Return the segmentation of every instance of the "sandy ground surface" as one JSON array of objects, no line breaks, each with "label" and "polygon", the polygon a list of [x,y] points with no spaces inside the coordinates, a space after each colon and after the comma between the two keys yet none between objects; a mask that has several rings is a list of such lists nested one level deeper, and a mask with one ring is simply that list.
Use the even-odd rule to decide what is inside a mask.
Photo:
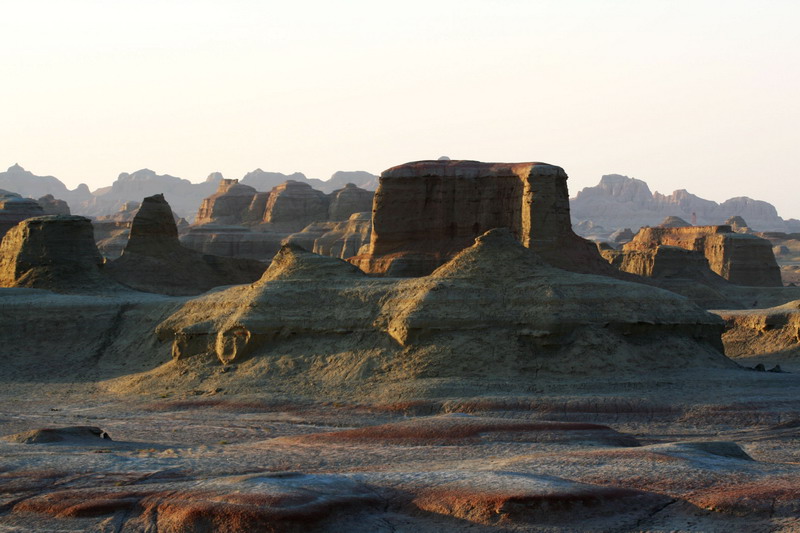
[{"label": "sandy ground surface", "polygon": [[0,434],[9,435],[45,427],[98,426],[114,439],[87,438],[40,444],[0,441],[0,531],[720,531],[800,531],[800,374],[726,370],[701,375],[695,370],[639,380],[543,383],[537,394],[509,396],[499,395],[365,405],[195,391],[118,396],[102,393],[90,382],[54,383],[35,386],[36,395],[24,395],[25,383],[5,387],[0,398]]}]

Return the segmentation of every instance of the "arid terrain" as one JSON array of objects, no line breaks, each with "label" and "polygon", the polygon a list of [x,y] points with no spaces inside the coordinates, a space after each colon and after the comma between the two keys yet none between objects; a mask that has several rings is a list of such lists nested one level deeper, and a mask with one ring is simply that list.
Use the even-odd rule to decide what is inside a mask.
[{"label": "arid terrain", "polygon": [[[330,253],[315,253],[316,240],[289,235],[268,263],[245,257],[209,255],[184,246],[170,206],[162,195],[147,196],[133,212],[117,259],[102,258],[89,219],[63,214],[27,217],[7,230],[0,251],[0,531],[295,532],[548,532],[599,531],[792,532],[800,529],[800,288],[784,286],[768,237],[737,232],[729,225],[651,228],[638,232],[623,248],[599,247],[573,233],[564,169],[542,163],[488,163],[442,160],[408,163],[385,171],[375,196],[369,232],[359,234],[359,246],[346,245],[356,232],[336,225],[355,212],[343,199],[366,196],[350,186],[328,197],[307,187],[274,187],[258,214],[258,224],[276,224],[278,213],[305,212],[306,200],[322,204]],[[252,211],[256,192],[229,180],[202,206],[206,219]]]}]

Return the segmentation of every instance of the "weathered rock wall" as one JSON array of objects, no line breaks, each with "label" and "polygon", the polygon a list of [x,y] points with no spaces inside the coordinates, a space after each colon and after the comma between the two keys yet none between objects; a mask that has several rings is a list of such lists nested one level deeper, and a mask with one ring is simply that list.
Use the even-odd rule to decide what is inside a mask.
[{"label": "weathered rock wall", "polygon": [[398,166],[384,172],[373,205],[373,225],[369,251],[350,260],[367,273],[409,276],[425,275],[469,245],[477,235],[496,227],[508,227],[522,244],[535,250],[554,265],[570,270],[581,271],[611,272],[598,255],[594,245],[574,234],[571,228],[566,173],[559,167],[542,163],[483,163],[475,161],[421,161]]},{"label": "weathered rock wall", "polygon": [[750,286],[782,286],[780,271],[774,256],[770,242],[753,235],[734,233],[729,226],[691,226],[672,228],[642,228],[631,241],[622,247],[625,252],[646,252],[651,253],[660,245],[675,246],[703,253],[712,271],[734,284]]}]

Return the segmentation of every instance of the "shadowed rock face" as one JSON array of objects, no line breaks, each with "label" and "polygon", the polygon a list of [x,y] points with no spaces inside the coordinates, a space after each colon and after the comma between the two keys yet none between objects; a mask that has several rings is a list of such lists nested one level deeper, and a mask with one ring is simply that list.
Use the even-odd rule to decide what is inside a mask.
[{"label": "shadowed rock face", "polygon": [[778,287],[782,286],[780,271],[774,256],[771,243],[765,239],[751,235],[734,233],[729,226],[691,226],[671,228],[642,228],[633,239],[623,247],[624,253],[643,252],[651,254],[661,245],[675,246],[702,253],[707,260],[711,270],[733,284],[749,286]]},{"label": "shadowed rock face", "polygon": [[661,223],[658,227],[663,228],[688,227],[693,225],[681,218],[676,216],[667,216]]},{"label": "shadowed rock face", "polygon": [[26,219],[14,227],[5,235],[0,246],[0,286],[39,288],[60,291],[69,291],[81,289],[95,289],[115,285],[101,275],[100,269],[104,260],[96,248],[90,219],[78,216],[51,215]]},{"label": "shadowed rock face", "polygon": [[248,283],[255,281],[264,270],[264,265],[257,261],[204,255],[181,246],[173,214],[162,194],[145,198],[131,225],[129,240],[120,258],[110,263],[106,270],[120,283],[139,290],[177,295],[197,294],[221,285]]},{"label": "shadowed rock face", "polygon": [[274,188],[267,199],[263,222],[268,223],[276,229],[288,231],[299,231],[312,222],[328,219],[328,198],[323,192],[313,189],[310,185],[290,180]]},{"label": "shadowed rock face", "polygon": [[56,199],[52,194],[48,194],[39,198],[37,201],[42,207],[44,214],[51,215],[70,215],[71,213],[68,204],[64,200]]},{"label": "shadowed rock face", "polygon": [[547,261],[558,267],[578,272],[613,273],[599,256],[594,245],[574,234],[571,227],[566,173],[559,167],[542,163],[483,163],[475,161],[422,161],[398,166],[384,172],[374,201],[372,234],[369,252],[350,259],[367,273],[406,276],[418,276],[427,274],[469,245],[475,237],[492,228],[507,227],[523,245],[536,251]]},{"label": "shadowed rock face", "polygon": [[351,183],[347,183],[344,188],[334,191],[330,196],[330,204],[328,212],[328,220],[333,221],[343,221],[349,219],[351,215],[355,213],[371,211],[374,196],[373,192],[362,189]]},{"label": "shadowed rock face", "polygon": [[28,198],[22,198],[20,195],[0,190],[0,238],[13,227],[23,220],[33,217],[41,216],[46,214],[41,205],[32,199]]}]

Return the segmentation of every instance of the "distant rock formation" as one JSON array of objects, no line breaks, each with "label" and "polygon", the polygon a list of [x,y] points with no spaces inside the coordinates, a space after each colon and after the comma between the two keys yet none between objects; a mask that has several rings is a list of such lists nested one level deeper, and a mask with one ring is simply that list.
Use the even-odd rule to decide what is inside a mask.
[{"label": "distant rock formation", "polygon": [[23,198],[18,194],[0,190],[0,239],[13,227],[23,220],[33,217],[41,216],[45,214],[44,210],[40,204],[34,200],[29,198]]},{"label": "distant rock formation", "polygon": [[614,274],[607,263],[599,257],[595,245],[575,235],[571,228],[566,173],[559,167],[542,163],[483,163],[475,161],[444,161],[409,162],[383,172],[373,207],[373,226],[369,251],[349,260],[367,273],[395,276],[418,276],[428,274],[466,247],[479,235],[491,228],[508,227],[522,244],[534,250],[553,265],[573,271]]},{"label": "distant rock formation", "polygon": [[371,227],[371,212],[353,213],[348,220],[343,222],[326,222],[310,224],[301,232],[290,235],[286,240],[316,254],[342,259],[346,259],[368,251],[364,248],[370,243]]},{"label": "distant rock formation", "polygon": [[55,198],[53,195],[49,194],[38,199],[37,202],[41,205],[43,210],[46,215],[70,215],[71,213],[67,202]]},{"label": "distant rock formation", "polygon": [[289,180],[309,184],[312,188],[326,193],[330,193],[344,186],[348,183],[352,183],[361,188],[372,191],[376,190],[378,185],[378,177],[368,172],[362,171],[337,171],[327,180],[308,178],[302,173],[298,172],[288,175],[275,172],[265,172],[259,168],[248,173],[241,179],[241,183],[251,186],[260,191],[267,191]]},{"label": "distant rock formation", "polygon": [[[172,344],[173,358],[212,357],[226,364],[280,353],[283,358],[281,381],[301,380],[327,387],[413,386],[418,394],[428,379],[438,391],[443,386],[463,388],[466,380],[502,382],[506,392],[541,375],[591,376],[687,367],[736,367],[721,354],[722,321],[679,296],[645,285],[565,271],[549,266],[506,229],[489,231],[430,275],[413,279],[369,278],[347,262],[317,255],[290,244],[283,247],[258,283],[215,292],[186,305],[156,328],[159,338]],[[337,364],[314,364],[311,360],[327,361],[335,353]],[[297,341],[304,338],[313,339],[313,345]]]},{"label": "distant rock formation", "polygon": [[667,228],[686,227],[693,225],[677,216],[668,216],[657,226],[663,228]]},{"label": "distant rock formation", "polygon": [[251,260],[204,255],[181,246],[173,213],[163,195],[158,194],[144,199],[131,225],[128,242],[120,258],[109,263],[106,268],[107,272],[120,283],[138,290],[175,295],[199,294],[217,286],[254,282],[264,271],[264,264]]},{"label": "distant rock formation", "polygon": [[175,207],[175,211],[180,217],[189,219],[193,218],[198,206],[205,197],[211,195],[217,188],[217,184],[221,176],[217,173],[212,174],[205,182],[196,184],[184,179],[165,174],[160,176],[150,169],[142,169],[132,173],[121,173],[111,186],[99,189],[93,192],[93,196],[73,210],[81,214],[94,216],[105,215],[116,212],[127,202],[151,195],[162,194]]},{"label": "distant rock formation", "polygon": [[674,246],[702,253],[712,271],[734,284],[747,286],[778,287],[782,286],[780,271],[772,251],[772,246],[769,241],[752,235],[734,233],[729,226],[688,226],[690,227],[654,228],[642,228],[631,241],[622,247],[625,253],[637,252],[653,257],[656,250],[663,245]]},{"label": "distant rock formation", "polygon": [[[64,201],[71,206],[78,206],[93,197],[86,184],[80,184],[75,190],[70,190],[59,180],[52,176],[38,176],[26,170],[16,163],[5,172],[0,172],[0,189],[14,192],[23,197],[38,198],[49,195]],[[51,213],[55,214],[68,214],[66,213]]]},{"label": "distant rock formation", "polygon": [[212,195],[203,200],[194,222],[196,224],[203,224],[212,223],[229,225],[242,223],[244,214],[248,209],[257,191],[253,187],[239,183],[237,179],[221,179],[217,191]]},{"label": "distant rock formation", "polygon": [[25,219],[11,229],[3,238],[0,248],[0,287],[22,287],[46,289],[58,292],[70,292],[106,290],[116,285],[100,273],[104,260],[96,248],[90,219],[78,216],[51,215]]},{"label": "distant rock formation", "polygon": [[[196,222],[181,239],[185,246],[195,250],[216,255],[251,258],[266,261],[270,260],[286,238],[312,225],[317,235],[334,228],[335,224],[329,223],[348,219],[354,212],[371,210],[373,194],[350,183],[328,195],[311,187],[308,183],[290,180],[272,188],[270,192],[259,192],[234,180],[223,180],[215,194],[204,200],[196,218]],[[313,249],[313,239],[304,245]]]},{"label": "distant rock formation", "polygon": [[[760,231],[800,231],[800,220],[785,220],[778,216],[776,209],[769,203],[744,197],[732,198],[720,204],[703,199],[684,190],[678,190],[669,195],[652,193],[644,181],[616,174],[604,175],[597,186],[584,188],[570,201],[573,220],[577,224],[585,220],[608,229],[608,233],[623,227],[656,226],[665,216],[676,215],[697,225],[709,225],[720,224],[731,216],[742,216],[750,222],[752,227]],[[576,226],[576,231],[585,236],[580,228]]]},{"label": "distant rock formation", "polygon": [[348,220],[352,214],[363,212],[371,212],[374,196],[374,192],[360,188],[352,183],[346,183],[344,187],[331,193],[329,201],[327,220],[334,221],[339,221]]},{"label": "distant rock formation", "polygon": [[626,243],[630,241],[634,236],[634,234],[630,228],[624,228],[617,231],[611,234],[609,240],[617,245]]}]

